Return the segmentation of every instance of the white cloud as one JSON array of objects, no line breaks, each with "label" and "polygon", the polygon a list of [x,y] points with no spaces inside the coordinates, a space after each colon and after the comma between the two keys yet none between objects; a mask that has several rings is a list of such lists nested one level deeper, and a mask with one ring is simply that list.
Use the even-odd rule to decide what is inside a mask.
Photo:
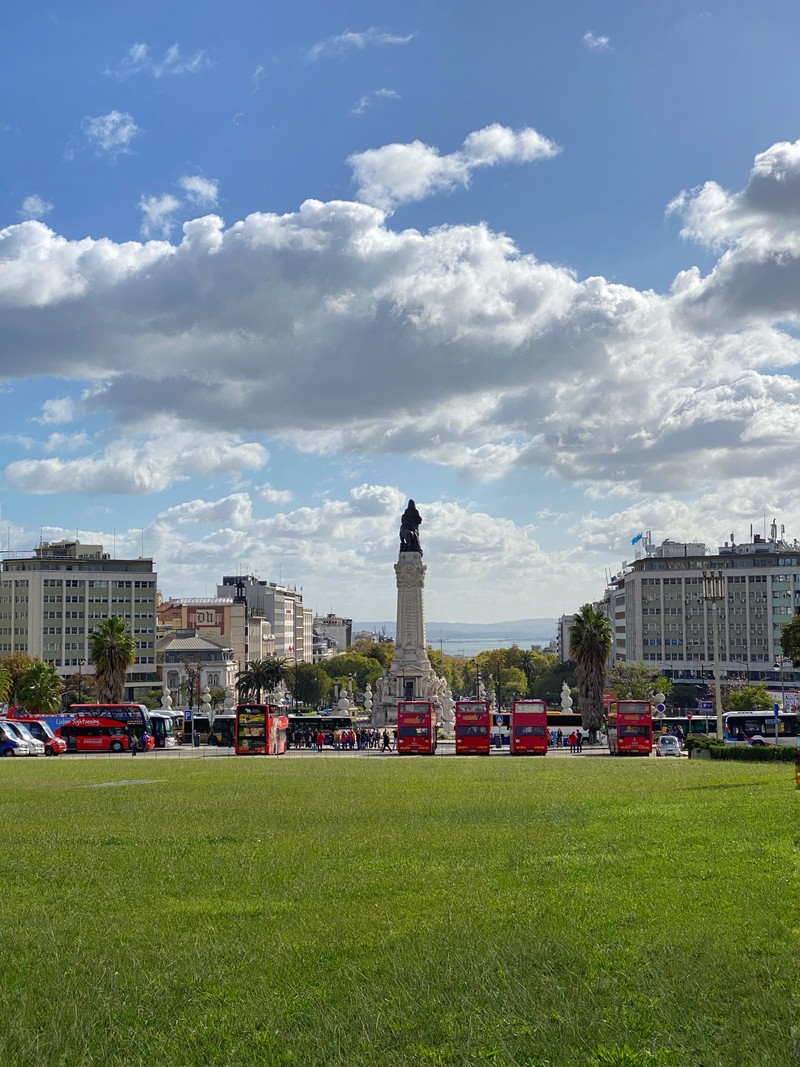
[{"label": "white cloud", "polygon": [[164,194],[160,196],[141,196],[139,203],[139,207],[143,215],[141,230],[143,236],[149,237],[154,235],[168,237],[175,223],[173,216],[181,205],[180,201],[171,194]]},{"label": "white cloud", "polygon": [[159,60],[151,57],[148,45],[144,43],[134,43],[124,58],[112,69],[107,70],[106,73],[113,74],[120,80],[138,74],[147,74],[157,79],[169,75],[177,75],[198,72],[211,64],[202,50],[189,55],[182,54],[180,46],[176,43],[167,48]]},{"label": "white cloud", "polygon": [[358,189],[358,199],[386,210],[403,203],[422,199],[432,194],[467,187],[473,170],[502,163],[523,163],[551,157],[561,151],[558,146],[531,128],[514,131],[496,123],[468,135],[460,150],[441,157],[436,148],[417,141],[406,144],[393,144],[353,154],[348,158]]},{"label": "white cloud", "polygon": [[591,31],[587,31],[583,36],[582,40],[584,45],[590,50],[597,51],[601,51],[608,50],[611,46],[610,38],[605,35],[598,35]]},{"label": "white cloud", "polygon": [[71,434],[56,432],[49,435],[44,444],[45,451],[49,453],[60,453],[77,451],[83,448],[88,444],[89,440],[88,434],[84,432],[79,432]]},{"label": "white cloud", "polygon": [[[598,500],[626,490],[625,505],[655,494],[709,493],[718,485],[800,469],[800,339],[800,216],[792,200],[794,151],[777,146],[762,155],[744,191],[728,194],[721,224],[689,195],[680,209],[697,233],[728,234],[727,245],[709,276],[684,271],[667,296],[587,277],[520,253],[511,240],[480,225],[440,227],[427,232],[388,229],[385,212],[361,203],[308,201],[287,215],[257,213],[226,227],[213,215],[183,223],[181,242],[69,241],[34,220],[0,230],[0,343],[7,377],[51,375],[90,383],[81,409],[124,432],[148,436],[156,419],[174,420],[177,430],[205,443],[235,426],[244,450],[271,435],[303,453],[326,456],[410,456],[454,469],[467,480],[487,480],[534,468],[580,484]],[[29,466],[12,470],[17,485],[91,485],[116,468],[108,454],[64,468]],[[471,160],[507,158],[520,150],[515,135],[491,129],[468,137],[460,154]],[[120,457],[121,485],[161,485],[162,471],[150,472],[142,441]],[[161,440],[163,479],[183,478],[188,466],[174,463],[171,446]],[[288,504],[266,496],[259,503]]]},{"label": "white cloud", "polygon": [[122,154],[130,154],[132,141],[140,132],[139,128],[130,113],[113,110],[105,115],[93,116],[85,116],[82,122],[82,131],[89,142],[95,145],[98,151],[106,154],[113,159]]},{"label": "white cloud", "polygon": [[35,420],[44,425],[64,424],[72,421],[75,416],[75,400],[70,397],[50,398],[43,403],[40,416]]},{"label": "white cloud", "polygon": [[32,194],[25,197],[21,208],[18,212],[18,216],[24,220],[39,219],[50,213],[55,208],[53,204],[37,194]]},{"label": "white cloud", "polygon": [[218,191],[219,182],[215,179],[210,179],[197,175],[181,177],[178,183],[185,193],[186,201],[190,204],[204,207],[217,205]]},{"label": "white cloud", "polygon": [[315,60],[326,54],[340,54],[355,50],[362,50],[368,47],[379,45],[401,45],[409,43],[413,39],[414,34],[399,35],[381,31],[373,27],[363,31],[353,31],[349,30],[316,43],[307,52],[307,59]]},{"label": "white cloud", "polygon": [[138,495],[162,491],[177,482],[196,476],[211,477],[236,474],[243,470],[257,470],[264,466],[270,455],[261,444],[243,442],[231,435],[218,433],[204,440],[199,448],[197,434],[168,427],[152,433],[146,440],[118,438],[101,453],[69,459],[18,460],[5,467],[5,475],[8,483],[30,494],[77,493],[88,495],[128,494]]},{"label": "white cloud", "polygon": [[377,100],[386,99],[399,99],[400,97],[396,91],[385,88],[374,90],[359,98],[350,109],[350,113],[355,116],[359,117],[372,107]]},{"label": "white cloud", "polygon": [[293,493],[288,490],[280,490],[276,489],[267,483],[266,483],[258,489],[258,496],[267,503],[279,505],[285,505],[291,503],[293,499]]}]

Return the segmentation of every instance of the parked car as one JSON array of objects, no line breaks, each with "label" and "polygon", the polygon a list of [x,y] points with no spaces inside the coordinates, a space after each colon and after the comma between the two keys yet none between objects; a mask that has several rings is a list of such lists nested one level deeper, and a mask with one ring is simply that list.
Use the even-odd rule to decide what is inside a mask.
[{"label": "parked car", "polygon": [[6,720],[5,723],[15,731],[29,748],[30,755],[37,756],[44,754],[44,746],[42,742],[33,736],[25,723],[15,720]]},{"label": "parked car", "polygon": [[7,719],[0,721],[0,756],[29,756],[33,754],[32,750],[29,744]]},{"label": "parked car", "polygon": [[673,735],[662,735],[657,738],[655,746],[656,756],[674,756],[679,757],[681,753],[680,744],[677,738]]},{"label": "parked car", "polygon": [[67,751],[66,741],[60,737],[56,736],[51,728],[46,722],[33,718],[13,719],[14,723],[22,722],[34,738],[44,744],[44,755],[49,756],[57,756]]}]

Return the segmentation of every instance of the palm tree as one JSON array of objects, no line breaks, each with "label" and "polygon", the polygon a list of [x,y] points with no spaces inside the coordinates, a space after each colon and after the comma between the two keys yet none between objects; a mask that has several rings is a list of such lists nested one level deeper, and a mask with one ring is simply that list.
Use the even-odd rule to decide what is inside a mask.
[{"label": "palm tree", "polygon": [[42,714],[59,710],[61,706],[61,696],[64,686],[63,681],[54,667],[37,660],[32,663],[20,677],[17,683],[17,698],[29,713]]},{"label": "palm tree", "polygon": [[11,672],[4,665],[0,664],[0,701],[4,702],[8,701],[12,688],[13,680]]},{"label": "palm tree", "polygon": [[240,700],[253,700],[257,703],[262,703],[262,694],[270,694],[285,678],[288,671],[286,659],[266,658],[248,662],[246,668],[237,674],[237,690]]},{"label": "palm tree", "polygon": [[125,620],[119,616],[112,616],[105,620],[89,635],[88,644],[89,659],[95,666],[95,674],[97,682],[97,698],[99,703],[121,703],[125,687],[128,667],[136,661],[136,645]]},{"label": "palm tree", "polygon": [[595,609],[589,604],[584,604],[576,615],[570,631],[570,653],[577,665],[576,671],[583,728],[594,738],[601,725],[606,665],[612,646],[612,636],[609,621],[604,613]]}]

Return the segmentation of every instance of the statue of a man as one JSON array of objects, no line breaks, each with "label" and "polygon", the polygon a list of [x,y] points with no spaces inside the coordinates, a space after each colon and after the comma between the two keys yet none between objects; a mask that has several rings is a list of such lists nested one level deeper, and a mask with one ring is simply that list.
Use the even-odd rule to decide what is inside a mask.
[{"label": "statue of a man", "polygon": [[422,521],[413,499],[409,499],[408,505],[401,518],[400,535],[400,552],[416,552],[422,555],[422,551],[419,539],[419,527]]}]

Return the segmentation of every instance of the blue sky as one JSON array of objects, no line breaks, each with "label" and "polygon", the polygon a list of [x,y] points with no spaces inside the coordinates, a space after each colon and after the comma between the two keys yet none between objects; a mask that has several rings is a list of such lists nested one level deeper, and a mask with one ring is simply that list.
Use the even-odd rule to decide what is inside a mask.
[{"label": "blue sky", "polygon": [[0,396],[3,402],[0,496],[3,549],[21,550],[65,535],[154,558],[164,596],[212,593],[221,574],[239,570],[301,585],[310,606],[363,618],[392,618],[398,518],[409,495],[422,510],[429,618],[472,622],[555,615],[601,595],[605,567],[617,570],[638,531],[717,544],[776,517],[791,538],[800,529],[797,488],[800,141],[796,52],[800,10],[791,2],[475,3],[144,3],[8,4],[0,14]]}]

